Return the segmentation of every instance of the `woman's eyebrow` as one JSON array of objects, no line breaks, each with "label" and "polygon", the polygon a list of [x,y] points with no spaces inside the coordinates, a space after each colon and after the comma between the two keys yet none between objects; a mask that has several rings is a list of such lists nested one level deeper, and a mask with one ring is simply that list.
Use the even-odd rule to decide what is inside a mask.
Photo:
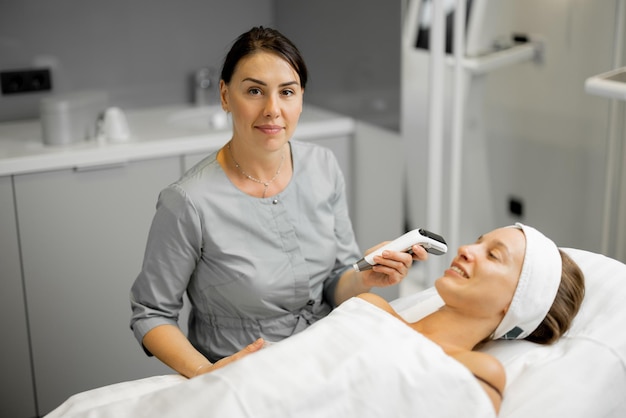
[{"label": "woman's eyebrow", "polygon": [[[256,79],[251,77],[247,77],[242,80],[243,82],[247,81],[251,82],[265,86],[267,86],[267,83],[261,80]],[[279,84],[280,87],[283,87],[291,85],[298,85],[298,82],[295,80],[291,80],[293,81],[290,81]]]},{"label": "woman's eyebrow", "polygon": [[268,84],[260,80],[249,77],[246,78],[245,78],[241,81],[245,82],[247,81],[266,86]]}]

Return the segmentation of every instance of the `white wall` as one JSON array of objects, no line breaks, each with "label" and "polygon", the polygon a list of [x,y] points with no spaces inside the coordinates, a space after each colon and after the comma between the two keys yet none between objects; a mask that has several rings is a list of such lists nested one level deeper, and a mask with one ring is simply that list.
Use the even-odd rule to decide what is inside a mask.
[{"label": "white wall", "polygon": [[[470,242],[487,230],[520,221],[536,226],[555,239],[558,244],[600,252],[604,196],[606,144],[608,129],[608,100],[585,94],[584,83],[588,77],[612,69],[613,46],[617,0],[586,1],[568,0],[547,2],[539,0],[511,0],[513,7],[511,32],[525,33],[543,40],[545,47],[543,62],[529,62],[495,71],[472,81],[466,109],[464,128],[463,164],[461,194],[460,243]],[[424,160],[428,131],[403,132],[419,145],[411,150],[410,158]],[[508,203],[512,196],[524,203],[524,215],[518,218],[509,212]],[[414,225],[420,225],[425,218],[425,210],[418,207],[416,211],[410,210],[409,217]],[[424,109],[403,109],[403,113],[419,118]],[[413,87],[403,84],[403,95],[416,95]],[[447,153],[444,165],[450,163]],[[445,199],[443,211],[448,209]]]},{"label": "white wall", "polygon": [[529,63],[494,74],[487,84],[485,107],[488,151],[492,170],[488,186],[494,191],[495,223],[505,223],[515,220],[506,214],[506,199],[509,194],[524,200],[526,215],[522,220],[535,225],[553,237],[560,245],[600,251],[602,211],[604,192],[604,163],[608,124],[608,101],[584,93],[584,83],[587,77],[612,69],[613,42],[616,0],[590,1],[573,0],[554,2],[535,0],[518,0],[515,18],[516,29],[540,36],[545,39],[545,61],[539,65]]}]

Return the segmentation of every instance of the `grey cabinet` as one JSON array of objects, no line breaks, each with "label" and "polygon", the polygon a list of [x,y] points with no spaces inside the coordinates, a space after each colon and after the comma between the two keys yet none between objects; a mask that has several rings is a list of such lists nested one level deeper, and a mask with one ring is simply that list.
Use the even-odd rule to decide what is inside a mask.
[{"label": "grey cabinet", "polygon": [[141,266],[147,235],[159,190],[179,177],[181,170],[180,156],[140,161],[118,166],[92,167],[19,175],[14,177],[15,197],[19,215],[18,220],[27,306],[38,411],[40,415],[48,413],[73,394],[101,386],[151,375],[172,373],[171,369],[143,353],[129,329],[129,290]]},{"label": "grey cabinet", "polygon": [[21,418],[34,417],[36,413],[30,356],[24,292],[22,283],[17,229],[11,176],[0,177],[0,239],[2,244],[0,252],[0,329],[2,333],[0,353],[0,401],[0,416]]}]

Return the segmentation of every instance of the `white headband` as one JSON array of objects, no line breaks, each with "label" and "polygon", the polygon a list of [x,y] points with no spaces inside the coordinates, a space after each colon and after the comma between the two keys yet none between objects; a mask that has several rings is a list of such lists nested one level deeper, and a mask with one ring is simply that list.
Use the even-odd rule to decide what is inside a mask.
[{"label": "white headband", "polygon": [[536,229],[517,222],[513,227],[521,229],[526,237],[526,249],[521,274],[512,301],[506,314],[494,333],[494,339],[523,339],[532,333],[541,323],[549,311],[555,299],[560,284],[562,271],[562,260],[558,248],[555,243]]}]

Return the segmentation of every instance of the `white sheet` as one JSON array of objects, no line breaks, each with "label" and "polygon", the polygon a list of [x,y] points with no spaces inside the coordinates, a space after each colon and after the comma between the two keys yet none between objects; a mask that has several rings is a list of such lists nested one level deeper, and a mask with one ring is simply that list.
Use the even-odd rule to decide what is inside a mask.
[{"label": "white sheet", "polygon": [[[266,411],[267,416],[299,416],[384,417],[409,415],[413,416],[452,417],[491,416],[491,405],[467,370],[443,353],[433,344],[383,312],[361,301],[345,304],[326,319],[305,332],[266,349],[223,370],[189,381],[177,375],[161,376],[118,384],[75,395],[47,417],[204,416],[238,416],[215,412],[218,403],[224,402],[223,408],[252,408],[252,416],[264,416],[257,411]],[[507,385],[499,417],[507,418],[589,418],[626,418],[626,265],[601,255],[574,249],[565,249],[583,269],[586,277],[586,298],[572,328],[565,337],[553,346],[540,346],[524,341],[497,341],[484,349],[502,360],[507,372]],[[408,320],[416,320],[439,307],[442,301],[432,288],[391,303]],[[412,415],[413,408],[432,408],[424,415]]]},{"label": "white sheet", "polygon": [[218,371],[172,385],[170,381],[164,382],[167,387],[141,395],[127,391],[125,400],[118,396],[113,402],[104,404],[96,397],[71,398],[48,417],[192,417],[197,416],[234,417],[316,417],[481,417],[496,417],[491,403],[483,390],[468,370],[446,354],[436,345],[385,312],[358,298],[354,298],[343,304],[324,320],[305,331]]}]

